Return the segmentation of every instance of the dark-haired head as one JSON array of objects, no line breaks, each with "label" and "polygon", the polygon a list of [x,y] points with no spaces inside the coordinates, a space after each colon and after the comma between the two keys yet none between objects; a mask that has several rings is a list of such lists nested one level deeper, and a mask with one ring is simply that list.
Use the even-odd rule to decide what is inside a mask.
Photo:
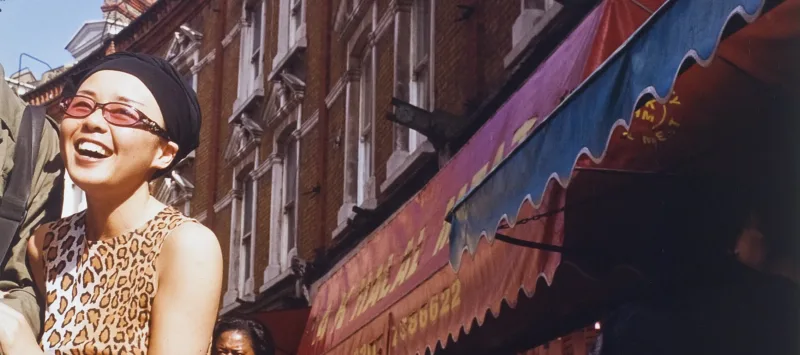
[{"label": "dark-haired head", "polygon": [[230,317],[224,317],[219,320],[215,326],[213,336],[213,349],[212,354],[223,354],[234,353],[247,355],[251,354],[256,355],[274,355],[275,353],[273,340],[268,330],[261,324],[253,320]]},{"label": "dark-haired head", "polygon": [[141,183],[166,173],[198,146],[201,115],[196,94],[183,80],[175,68],[164,59],[145,54],[120,52],[105,57],[89,69],[72,77],[71,84],[65,87],[60,107],[65,115],[61,127],[61,152],[67,168],[74,182],[88,193],[137,188]]}]

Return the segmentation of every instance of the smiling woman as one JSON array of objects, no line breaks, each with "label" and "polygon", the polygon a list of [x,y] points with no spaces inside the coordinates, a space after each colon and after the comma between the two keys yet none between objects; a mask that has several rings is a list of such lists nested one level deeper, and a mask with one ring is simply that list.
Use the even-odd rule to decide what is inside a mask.
[{"label": "smiling woman", "polygon": [[87,195],[87,210],[40,227],[29,242],[28,253],[32,271],[45,305],[44,332],[39,346],[20,318],[12,312],[0,308],[0,347],[5,354],[66,353],[76,351],[82,353],[205,354],[209,348],[221,288],[222,262],[220,247],[214,234],[196,221],[159,202],[150,195],[147,181],[164,173],[199,144],[200,111],[194,91],[185,84],[173,67],[163,60],[149,55],[118,53],[110,56],[76,81],[75,90],[67,91],[60,105],[65,115],[61,125],[61,154],[70,177]]}]

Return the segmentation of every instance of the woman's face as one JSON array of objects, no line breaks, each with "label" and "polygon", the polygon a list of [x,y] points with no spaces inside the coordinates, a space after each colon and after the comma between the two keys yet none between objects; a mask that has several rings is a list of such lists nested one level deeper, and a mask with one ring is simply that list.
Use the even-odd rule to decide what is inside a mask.
[{"label": "woman's face", "polygon": [[215,355],[254,355],[255,353],[250,339],[244,332],[236,330],[230,330],[225,332],[224,332],[218,337],[215,348],[212,353]]},{"label": "woman's face", "polygon": [[[77,118],[65,115],[61,125],[61,152],[66,167],[73,181],[86,192],[94,190],[105,191],[109,188],[136,188],[149,179],[155,171],[168,167],[177,152],[177,145],[166,140],[136,125],[129,127],[114,126],[104,119],[102,110],[98,108],[87,117]],[[123,72],[106,70],[94,73],[81,84],[77,94],[91,99],[100,104],[112,102],[125,103],[138,110],[161,127],[164,128],[164,120],[156,100],[144,83],[134,76]]]}]

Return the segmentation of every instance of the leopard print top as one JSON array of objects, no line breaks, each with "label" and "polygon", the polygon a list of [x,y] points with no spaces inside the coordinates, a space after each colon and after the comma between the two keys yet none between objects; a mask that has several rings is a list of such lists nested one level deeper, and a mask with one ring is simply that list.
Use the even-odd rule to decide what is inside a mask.
[{"label": "leopard print top", "polygon": [[155,263],[166,236],[173,230],[190,219],[171,207],[167,207],[142,227],[107,240],[87,243],[85,236],[85,213],[79,213],[52,223],[48,227],[43,246],[46,281],[46,306],[42,348],[46,353],[63,354],[146,354],[149,340],[149,326],[153,301],[158,287]]}]

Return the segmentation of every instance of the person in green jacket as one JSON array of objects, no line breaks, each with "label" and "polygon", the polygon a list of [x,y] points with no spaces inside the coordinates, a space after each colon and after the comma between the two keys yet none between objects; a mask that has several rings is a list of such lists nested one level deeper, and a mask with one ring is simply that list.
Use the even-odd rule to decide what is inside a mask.
[{"label": "person in green jacket", "polygon": [[[38,334],[41,330],[41,307],[37,301],[34,284],[26,262],[28,238],[35,227],[60,218],[63,196],[63,164],[59,155],[58,124],[49,117],[44,127],[32,182],[27,214],[6,255],[0,255],[0,303],[6,304],[24,315],[34,332]],[[13,169],[15,144],[19,126],[26,105],[6,82],[4,68],[0,65],[0,198],[5,192],[9,176]]]}]

